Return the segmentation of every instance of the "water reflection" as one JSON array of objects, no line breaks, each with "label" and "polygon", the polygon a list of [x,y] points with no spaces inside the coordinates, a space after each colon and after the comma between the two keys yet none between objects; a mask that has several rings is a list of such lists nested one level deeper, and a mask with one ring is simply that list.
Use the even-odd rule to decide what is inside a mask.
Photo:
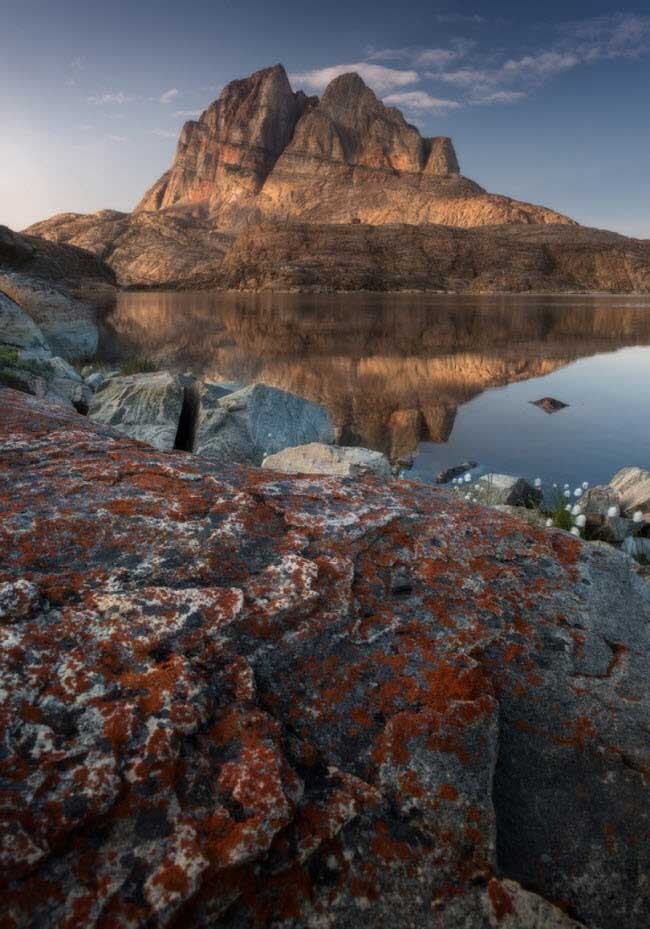
[{"label": "water reflection", "polygon": [[[322,403],[328,408],[344,444],[363,444],[386,452],[394,458],[407,455],[423,443],[450,443],[459,407],[486,390],[549,375],[575,361],[629,346],[650,345],[650,297],[486,297],[435,295],[244,295],[211,293],[125,292],[104,324],[103,341],[105,356],[144,355],[176,369],[190,370],[217,379],[266,382]],[[492,426],[508,443],[508,424],[491,411]],[[530,406],[525,416],[546,416]],[[567,395],[559,398],[570,404],[574,398]],[[607,378],[607,366],[597,375]],[[650,363],[644,354],[646,371]]]}]

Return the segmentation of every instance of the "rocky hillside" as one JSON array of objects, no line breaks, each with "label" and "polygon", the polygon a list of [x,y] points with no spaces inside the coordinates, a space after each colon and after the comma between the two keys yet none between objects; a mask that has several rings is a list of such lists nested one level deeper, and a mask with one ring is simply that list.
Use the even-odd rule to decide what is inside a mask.
[{"label": "rocky hillside", "polygon": [[467,292],[471,293],[593,291],[621,293],[650,293],[650,241],[636,240],[605,231],[565,225],[507,225],[465,229],[436,225],[332,225],[266,223],[244,231],[227,254],[214,281],[222,287],[245,290],[328,291],[364,290],[387,291],[410,290]]},{"label": "rocky hillside", "polygon": [[650,589],[632,573],[625,556],[413,484],[296,477],[245,469],[231,470],[179,453],[164,455],[70,412],[0,388],[0,745],[0,894],[5,925],[99,929],[281,927],[469,929],[646,929],[649,909],[648,774]]}]

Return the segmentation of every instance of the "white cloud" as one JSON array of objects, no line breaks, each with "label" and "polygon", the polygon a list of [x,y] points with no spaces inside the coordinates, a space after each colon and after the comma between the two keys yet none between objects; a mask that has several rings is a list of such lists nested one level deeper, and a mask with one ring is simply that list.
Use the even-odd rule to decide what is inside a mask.
[{"label": "white cloud", "polygon": [[159,102],[163,104],[167,104],[172,102],[179,96],[180,92],[177,88],[172,88],[164,93],[159,97]]},{"label": "white cloud", "polygon": [[442,14],[440,13],[435,15],[436,20],[441,23],[451,24],[456,23],[481,24],[487,21],[483,16],[476,14],[467,15],[450,13],[451,14]]},{"label": "white cloud", "polygon": [[202,111],[199,109],[194,110],[178,110],[174,111],[172,115],[175,117],[179,117],[183,118],[192,119],[198,118],[201,114]]},{"label": "white cloud", "polygon": [[122,144],[128,141],[127,137],[118,135],[113,135],[109,134],[106,138],[110,142]]},{"label": "white cloud", "polygon": [[69,64],[69,67],[71,70],[78,71],[84,70],[85,60],[83,56],[77,56],[72,59]]},{"label": "white cloud", "polygon": [[470,102],[475,105],[511,104],[519,102],[527,98],[528,94],[524,91],[491,90],[484,88],[474,88]]},{"label": "white cloud", "polygon": [[547,77],[575,67],[580,63],[580,57],[574,52],[543,51],[536,54],[524,56],[518,59],[511,59],[505,62],[496,74],[498,80],[506,80],[513,76],[524,75],[530,75],[536,77]]},{"label": "white cloud", "polygon": [[462,52],[453,49],[435,48],[421,50],[416,56],[414,60],[416,65],[442,68],[447,66],[462,56]]},{"label": "white cloud", "polygon": [[429,93],[422,91],[405,91],[391,94],[385,97],[383,101],[385,104],[438,115],[444,115],[452,110],[458,109],[461,105],[458,101],[433,97]]},{"label": "white cloud", "polygon": [[94,105],[122,105],[136,102],[138,98],[134,96],[125,94],[121,91],[116,93],[111,92],[90,96],[87,98],[87,102]]},{"label": "white cloud", "polygon": [[177,132],[158,128],[154,128],[150,133],[162,138],[177,138],[178,134]]},{"label": "white cloud", "polygon": [[321,91],[335,78],[345,73],[356,72],[377,94],[384,94],[395,88],[407,86],[418,82],[420,78],[416,71],[389,68],[366,61],[337,65],[289,75],[292,85],[299,87],[306,87],[313,90]]}]

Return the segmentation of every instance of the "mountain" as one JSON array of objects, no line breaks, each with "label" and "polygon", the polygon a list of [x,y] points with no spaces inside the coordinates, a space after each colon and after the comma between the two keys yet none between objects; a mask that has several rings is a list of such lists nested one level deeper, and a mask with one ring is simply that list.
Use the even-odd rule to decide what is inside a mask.
[{"label": "mountain", "polygon": [[[597,262],[596,274],[554,275],[554,259],[537,261],[545,231],[534,241],[534,253],[523,261],[533,264],[542,289],[619,289],[637,289],[637,280],[647,281],[650,255],[644,243],[631,245],[633,266],[640,261],[645,271],[629,274],[625,239],[579,234],[577,224],[559,212],[490,193],[462,175],[452,141],[446,137],[425,138],[397,109],[385,106],[355,73],[341,75],[331,82],[320,99],[292,90],[284,66],[276,65],[227,84],[218,100],[182,128],[173,165],[146,193],[132,214],[104,210],[93,215],[63,214],[30,227],[29,233],[90,249],[110,263],[123,285],[158,285],[212,283],[238,287],[254,286],[260,275],[248,273],[251,240],[263,257],[268,239],[274,249],[281,235],[296,252],[288,257],[296,274],[275,266],[265,268],[262,287],[300,289],[304,277],[309,279],[312,257],[301,245],[316,238],[317,250],[325,245],[326,259],[319,273],[304,286],[340,290],[337,267],[350,259],[335,244],[339,234],[350,243],[357,266],[346,287],[447,289],[458,276],[460,289],[532,289],[515,265],[513,273],[502,274],[509,262],[499,248],[492,250],[501,265],[489,265],[488,274],[443,275],[426,263],[436,255],[421,247],[423,235],[431,245],[438,235],[433,226],[465,228],[510,226],[509,242],[522,242],[519,252],[531,249],[530,239],[521,236],[526,226],[549,231],[563,226],[558,242],[572,244],[576,239],[581,252],[595,246],[606,258]],[[446,243],[450,236],[462,252],[464,270],[486,263],[484,240],[439,233]],[[375,239],[388,244],[387,253],[399,253],[398,267],[386,275],[370,247]],[[416,229],[391,242],[392,231],[399,223]],[[376,237],[356,226],[379,228]],[[236,267],[245,252],[247,266]]]},{"label": "mountain", "polygon": [[371,223],[430,222],[469,225],[499,222],[572,222],[554,211],[487,194],[479,185],[461,176],[452,141],[445,137],[425,138],[394,108],[385,107],[356,72],[339,76],[329,84],[321,100],[292,91],[285,69],[280,64],[227,85],[220,98],[195,121],[187,122],[182,130],[173,167],[156,182],[136,208],[137,212],[199,205],[223,231],[232,232],[258,218],[346,223],[358,220]]}]

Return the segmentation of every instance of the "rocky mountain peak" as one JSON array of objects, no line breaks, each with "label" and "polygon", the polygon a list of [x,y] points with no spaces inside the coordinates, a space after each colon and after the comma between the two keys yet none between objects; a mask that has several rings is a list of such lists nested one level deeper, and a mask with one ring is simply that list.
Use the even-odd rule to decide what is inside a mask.
[{"label": "rocky mountain peak", "polygon": [[358,127],[357,118],[375,115],[386,109],[373,92],[356,72],[350,72],[337,77],[330,82],[325,91],[319,105],[320,109],[340,124],[352,128]]},{"label": "rocky mountain peak", "polygon": [[569,220],[554,211],[487,194],[479,185],[462,176],[451,139],[445,136],[426,138],[394,107],[387,107],[357,72],[344,73],[330,82],[320,99],[292,89],[284,66],[279,63],[227,84],[218,98],[197,119],[186,122],[181,131],[173,164],[146,193],[134,213],[170,212],[168,218],[188,223],[209,224],[216,236],[230,236],[261,220],[293,221],[324,224],[366,223],[373,226],[406,222],[412,224],[433,223],[464,227],[500,223],[563,223]]}]

